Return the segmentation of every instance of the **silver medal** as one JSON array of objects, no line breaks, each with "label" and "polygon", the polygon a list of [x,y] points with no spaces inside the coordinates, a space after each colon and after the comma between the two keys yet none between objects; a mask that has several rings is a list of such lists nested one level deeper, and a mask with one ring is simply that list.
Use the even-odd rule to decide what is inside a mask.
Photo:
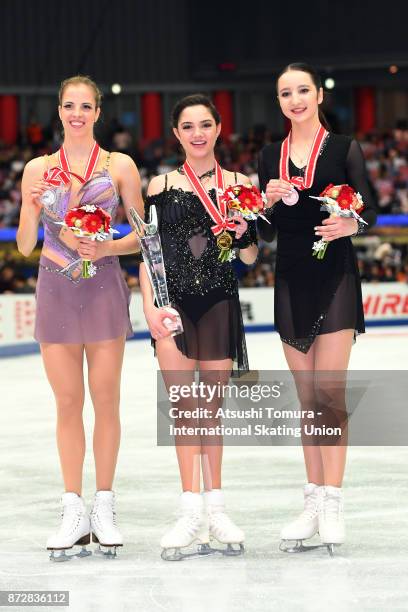
[{"label": "silver medal", "polygon": [[56,199],[56,194],[55,190],[51,189],[47,189],[42,195],[40,199],[41,203],[48,209],[52,207],[55,203],[57,198]]},{"label": "silver medal", "polygon": [[294,187],[293,189],[289,195],[282,197],[282,201],[287,205],[290,206],[294,205],[298,202],[299,198],[299,196],[298,192]]}]

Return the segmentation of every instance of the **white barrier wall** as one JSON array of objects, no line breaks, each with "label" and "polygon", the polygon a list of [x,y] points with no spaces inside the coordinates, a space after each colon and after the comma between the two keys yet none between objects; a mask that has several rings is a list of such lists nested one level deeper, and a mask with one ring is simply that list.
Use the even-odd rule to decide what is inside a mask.
[{"label": "white barrier wall", "polygon": [[[33,336],[35,313],[35,295],[21,295],[0,295],[0,355],[30,351],[35,347]],[[401,283],[363,284],[363,298],[367,325],[408,324],[408,285]],[[240,295],[244,321],[247,331],[267,331],[273,329],[273,288],[259,288],[255,289],[241,289]],[[130,313],[133,328],[137,337],[147,337],[147,329],[143,315],[140,293],[134,293],[132,297]]]}]

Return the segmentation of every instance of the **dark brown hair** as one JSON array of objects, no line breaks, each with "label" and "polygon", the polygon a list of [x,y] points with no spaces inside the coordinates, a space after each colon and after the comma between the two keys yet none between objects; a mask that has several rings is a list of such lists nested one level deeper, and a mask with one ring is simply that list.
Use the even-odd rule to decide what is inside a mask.
[{"label": "dark brown hair", "polygon": [[180,116],[184,109],[188,107],[201,105],[206,107],[209,110],[215,121],[216,125],[220,124],[221,118],[219,113],[213,103],[209,97],[200,93],[189,95],[177,101],[172,111],[171,116],[171,124],[173,128],[177,128],[178,126]]},{"label": "dark brown hair", "polygon": [[[322,85],[321,77],[318,72],[311,66],[305,63],[299,62],[289,64],[284,68],[280,72],[277,77],[276,82],[276,86],[277,88],[278,81],[281,76],[287,72],[292,71],[301,71],[309,74],[318,92]],[[329,124],[323,112],[319,106],[318,113],[319,119],[321,123],[327,130],[331,129]]]}]

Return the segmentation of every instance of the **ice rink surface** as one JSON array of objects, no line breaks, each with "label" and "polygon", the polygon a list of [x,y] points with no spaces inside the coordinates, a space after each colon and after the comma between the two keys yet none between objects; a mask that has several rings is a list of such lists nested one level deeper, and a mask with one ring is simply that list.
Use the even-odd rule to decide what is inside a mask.
[{"label": "ice rink surface", "polygon": [[[407,447],[382,447],[350,448],[345,483],[346,542],[331,559],[323,549],[296,555],[284,554],[278,550],[280,526],[301,511],[304,470],[300,447],[225,447],[223,481],[229,513],[246,534],[246,554],[240,558],[209,557],[174,563],[161,561],[159,539],[165,529],[175,520],[179,491],[178,469],[173,447],[156,447],[156,363],[147,340],[127,344],[122,387],[122,442],[116,481],[118,523],[125,536],[125,546],[114,562],[94,556],[65,563],[50,563],[43,544],[59,523],[60,472],[54,435],[55,421],[53,401],[38,355],[0,360],[2,407],[0,414],[1,443],[0,590],[70,590],[70,610],[77,612],[168,611],[199,612],[260,611],[386,611],[408,610],[408,530]],[[406,369],[408,374],[408,327],[373,329],[358,339],[350,358],[352,369]],[[252,369],[286,369],[277,334],[248,334],[248,347]],[[95,491],[91,446],[92,409],[88,399],[85,412],[88,447],[85,469],[84,496],[89,506]],[[52,608],[20,608],[12,610],[44,610]]]}]

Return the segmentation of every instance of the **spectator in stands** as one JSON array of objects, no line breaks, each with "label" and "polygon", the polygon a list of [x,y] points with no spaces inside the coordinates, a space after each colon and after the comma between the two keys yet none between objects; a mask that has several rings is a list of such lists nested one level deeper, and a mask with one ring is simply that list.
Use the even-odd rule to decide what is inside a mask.
[{"label": "spectator in stands", "polygon": [[12,293],[14,286],[15,275],[13,267],[8,264],[1,269],[0,274],[0,293]]},{"label": "spectator in stands", "polygon": [[26,129],[26,134],[28,143],[32,148],[35,153],[44,145],[44,141],[43,126],[38,122],[37,118],[33,115],[30,119],[29,123]]}]

